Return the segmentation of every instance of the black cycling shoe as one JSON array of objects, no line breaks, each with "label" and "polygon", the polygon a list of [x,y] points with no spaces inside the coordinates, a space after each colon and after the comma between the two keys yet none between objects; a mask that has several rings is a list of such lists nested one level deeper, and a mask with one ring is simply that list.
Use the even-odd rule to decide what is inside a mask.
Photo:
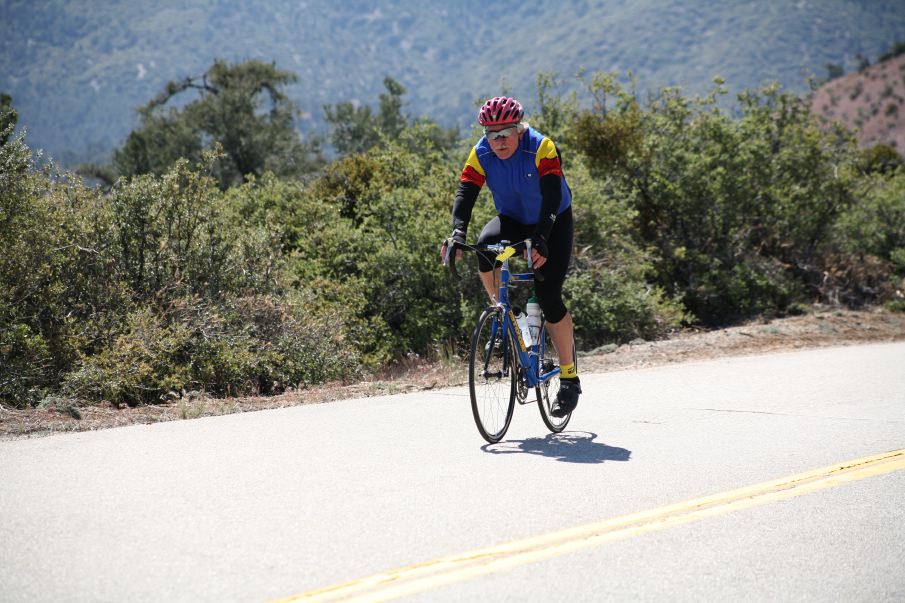
[{"label": "black cycling shoe", "polygon": [[560,388],[555,401],[552,405],[550,413],[553,417],[562,418],[570,414],[577,406],[579,396],[582,392],[578,378],[573,379],[560,379]]}]

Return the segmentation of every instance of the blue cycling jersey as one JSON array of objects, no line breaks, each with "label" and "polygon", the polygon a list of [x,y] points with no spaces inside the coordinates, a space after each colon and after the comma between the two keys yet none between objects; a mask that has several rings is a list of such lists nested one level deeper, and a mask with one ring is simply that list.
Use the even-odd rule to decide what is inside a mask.
[{"label": "blue cycling jersey", "polygon": [[572,196],[562,172],[559,154],[553,142],[548,138],[528,126],[520,138],[519,148],[510,158],[503,160],[495,156],[486,137],[482,137],[471,151],[461,176],[461,182],[469,182],[481,187],[486,183],[492,194],[497,211],[526,225],[539,224],[542,201],[540,178],[546,175],[559,175],[561,182],[562,197],[557,213],[561,213],[571,205]]}]

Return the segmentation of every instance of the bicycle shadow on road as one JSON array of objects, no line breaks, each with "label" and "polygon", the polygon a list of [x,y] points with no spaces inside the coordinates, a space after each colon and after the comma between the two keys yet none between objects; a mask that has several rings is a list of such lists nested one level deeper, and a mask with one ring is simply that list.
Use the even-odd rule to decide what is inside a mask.
[{"label": "bicycle shadow on road", "polygon": [[631,451],[623,448],[609,446],[600,442],[596,442],[597,434],[589,432],[564,432],[557,434],[549,434],[544,437],[530,438],[523,440],[510,440],[494,444],[487,444],[481,447],[483,451],[493,454],[533,454],[553,458],[562,462],[594,464],[609,461],[630,461]]}]

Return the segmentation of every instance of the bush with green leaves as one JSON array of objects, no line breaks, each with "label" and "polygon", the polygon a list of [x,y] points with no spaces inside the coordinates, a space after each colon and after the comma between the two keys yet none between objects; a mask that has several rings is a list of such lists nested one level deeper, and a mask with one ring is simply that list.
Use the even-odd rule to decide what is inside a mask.
[{"label": "bush with green leaves", "polygon": [[836,252],[827,258],[824,265],[825,276],[822,287],[827,297],[840,303],[856,306],[887,300],[897,301],[905,288],[905,200],[905,170],[900,168],[888,173],[874,172],[859,180],[855,195],[856,201],[840,217],[833,229],[833,247]]},{"label": "bush with green leaves", "polygon": [[655,276],[652,254],[638,245],[634,236],[633,220],[638,216],[629,199],[622,197],[606,182],[592,177],[582,162],[572,161],[566,167],[574,201],[575,242],[572,266],[564,288],[564,296],[573,318],[576,340],[581,350],[612,342],[623,343],[637,338],[656,339],[679,327],[688,318],[680,300],[670,298],[662,288],[653,284]]},{"label": "bush with green leaves", "polygon": [[889,174],[873,173],[859,181],[856,196],[857,200],[842,214],[834,227],[834,235],[837,247],[846,252],[856,252],[869,253],[887,261],[892,260],[905,249],[905,169],[899,169]]},{"label": "bush with green leaves", "polygon": [[[272,220],[273,179],[267,175],[259,188],[252,181],[231,195],[221,192],[208,167],[216,158],[208,157],[207,163],[193,168],[182,159],[162,176],[147,175],[119,181],[109,194],[116,272],[132,294],[133,305],[122,327],[102,350],[81,357],[78,367],[67,376],[63,389],[70,395],[90,400],[102,399],[130,404],[156,402],[172,393],[197,388],[219,395],[279,392],[291,387],[354,375],[360,366],[358,348],[346,340],[353,327],[348,313],[324,307],[308,293],[293,294],[284,273],[284,231]],[[246,221],[249,205],[259,208],[257,220]]]},{"label": "bush with green leaves", "polygon": [[889,174],[897,170],[905,169],[905,160],[901,154],[894,148],[887,144],[877,144],[860,152],[860,156],[858,162],[858,168],[867,174],[879,173],[882,174]]},{"label": "bush with green leaves", "polygon": [[410,352],[425,353],[437,342],[451,338],[459,321],[454,292],[437,261],[439,243],[447,233],[455,172],[437,152],[417,154],[391,143],[358,155],[350,155],[329,166],[322,177],[312,182],[300,201],[302,208],[293,211],[294,219],[304,219],[304,224],[287,222],[287,227],[298,235],[289,245],[294,283],[300,290],[332,284],[325,289],[331,296],[325,303],[351,304],[370,332],[363,334],[368,355],[376,365]]},{"label": "bush with green leaves", "polygon": [[[0,147],[3,161],[0,176],[0,241],[6,251],[0,262],[0,398],[9,405],[24,406],[61,391],[77,398],[127,403],[158,401],[169,392],[193,388],[224,394],[264,393],[356,374],[361,365],[357,344],[348,339],[356,328],[354,316],[339,305],[327,308],[305,296],[293,293],[284,276],[283,233],[269,217],[264,199],[257,203],[265,217],[257,224],[245,222],[239,196],[222,194],[206,165],[193,167],[181,160],[162,176],[142,176],[118,182],[108,194],[34,168],[28,148],[17,138]],[[262,186],[262,198],[271,191]]]},{"label": "bush with green leaves", "polygon": [[852,202],[854,146],[851,138],[838,131],[820,131],[801,100],[774,87],[739,94],[740,118],[733,118],[717,104],[724,91],[721,81],[709,96],[690,99],[675,89],[662,89],[644,106],[610,74],[598,74],[589,82],[595,104],[577,115],[570,136],[571,144],[583,154],[596,177],[609,180],[616,195],[629,199],[637,212],[634,225],[641,245],[653,247],[656,281],[671,296],[679,296],[694,317],[708,324],[718,324],[759,313],[781,314],[795,301],[818,296],[822,274],[821,261],[833,222]]},{"label": "bush with green leaves", "polygon": [[346,342],[348,326],[336,312],[321,310],[312,299],[296,296],[287,298],[266,295],[223,299],[216,301],[194,297],[174,300],[163,314],[146,306],[131,313],[122,332],[104,349],[83,359],[78,368],[67,375],[61,389],[67,397],[95,402],[104,401],[133,405],[163,402],[184,395],[187,391],[200,390],[216,395],[273,394],[330,380],[347,380],[360,374],[361,363],[354,347]]},{"label": "bush with green leaves", "polygon": [[81,350],[97,349],[111,330],[115,330],[121,321],[116,307],[129,301],[128,293],[115,277],[115,263],[110,255],[111,217],[96,192],[83,186],[77,179],[66,180],[54,172],[52,166],[39,171],[35,166],[30,151],[19,136],[0,146],[0,250],[0,353],[0,400],[16,406],[23,406],[34,402],[50,391],[77,359]]},{"label": "bush with green leaves", "polygon": [[225,293],[268,292],[275,290],[281,265],[280,238],[263,226],[245,226],[233,213],[225,195],[220,191],[216,181],[210,174],[210,166],[216,162],[216,154],[208,154],[203,164],[191,167],[186,160],[180,160],[161,176],[145,175],[119,181],[108,196],[114,223],[112,234],[116,243],[115,253],[120,274],[138,301],[149,302],[187,295],[216,297]]},{"label": "bush with green leaves", "polygon": [[[454,145],[450,134],[427,120],[402,121],[379,133],[366,152],[350,151],[317,174],[298,179],[257,171],[225,189],[219,148],[175,161],[160,173],[121,179],[105,191],[88,188],[76,177],[38,168],[20,136],[0,143],[0,348],[0,403],[24,407],[47,397],[120,404],[158,403],[197,389],[216,395],[271,394],[328,380],[349,380],[410,356],[466,349],[473,322],[487,301],[471,254],[458,264],[464,280],[453,283],[438,260],[439,244],[450,233],[450,211],[463,160],[479,133]],[[905,307],[905,174],[899,165],[856,151],[849,133],[818,130],[801,101],[774,88],[740,94],[737,116],[720,108],[721,86],[701,99],[666,88],[643,104],[611,76],[598,74],[589,82],[595,103],[581,110],[576,96],[559,97],[554,76],[540,76],[536,125],[557,139],[574,200],[575,252],[563,295],[573,316],[578,347],[661,337],[686,322],[717,324],[760,314],[784,314],[814,299],[856,305],[888,301],[891,307]],[[469,239],[497,212],[486,189],[475,205]],[[401,118],[400,89],[383,100],[389,115]],[[515,288],[513,302],[523,306],[531,288]]]}]

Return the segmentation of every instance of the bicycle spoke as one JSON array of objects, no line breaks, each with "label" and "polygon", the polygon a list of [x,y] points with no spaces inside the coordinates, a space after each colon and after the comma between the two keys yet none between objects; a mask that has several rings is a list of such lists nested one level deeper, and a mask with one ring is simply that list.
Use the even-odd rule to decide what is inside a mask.
[{"label": "bicycle spoke", "polygon": [[[537,400],[541,416],[544,423],[552,432],[559,433],[565,428],[571,417],[571,413],[561,418],[552,416],[551,408],[558,392],[560,380],[558,374],[537,386],[536,390]],[[538,365],[539,365],[541,374],[547,373],[559,365],[559,357],[553,345],[551,337],[544,324],[541,329],[539,353],[541,354]]]},{"label": "bicycle spoke", "polygon": [[469,366],[469,386],[474,418],[479,431],[484,439],[491,443],[499,441],[505,433],[510,423],[514,407],[515,385],[514,372],[509,365],[506,337],[502,328],[502,316],[498,309],[490,308],[482,314],[472,339]]}]

